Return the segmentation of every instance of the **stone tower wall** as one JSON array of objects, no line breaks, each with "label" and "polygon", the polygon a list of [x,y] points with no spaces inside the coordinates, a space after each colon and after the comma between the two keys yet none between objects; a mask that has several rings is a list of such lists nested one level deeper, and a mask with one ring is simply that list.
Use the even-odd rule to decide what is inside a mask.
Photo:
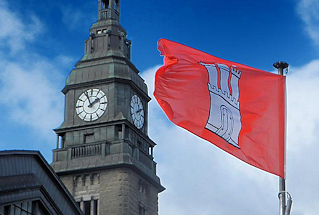
[{"label": "stone tower wall", "polygon": [[104,170],[99,172],[83,173],[74,175],[60,176],[63,182],[77,202],[82,202],[80,205],[83,210],[83,201],[98,200],[99,215],[139,215],[139,210],[144,210],[139,207],[144,208],[147,215],[158,215],[158,192],[156,188],[143,179],[131,169],[127,168],[118,168],[114,169]]}]

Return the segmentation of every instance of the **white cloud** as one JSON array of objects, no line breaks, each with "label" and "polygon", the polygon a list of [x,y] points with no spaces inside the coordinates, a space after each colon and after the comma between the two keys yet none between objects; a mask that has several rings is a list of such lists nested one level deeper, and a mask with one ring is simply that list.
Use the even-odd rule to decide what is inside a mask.
[{"label": "white cloud", "polygon": [[9,48],[10,52],[17,53],[17,51],[24,50],[26,43],[34,41],[34,40],[38,34],[43,33],[44,27],[40,21],[36,16],[32,15],[23,17],[28,20],[23,20],[18,14],[10,10],[8,6],[7,1],[1,1],[0,6],[0,48]]},{"label": "white cloud", "polygon": [[302,147],[308,146],[312,146],[317,143],[314,141],[318,138],[316,128],[319,122],[319,114],[318,110],[319,104],[319,100],[317,100],[319,89],[319,60],[314,60],[308,64],[299,68],[291,68],[287,78],[288,86],[288,133],[289,131],[288,141],[290,149],[294,151],[298,151]]},{"label": "white cloud", "polygon": [[[155,72],[159,66],[157,66],[141,73],[149,87],[149,93],[152,98],[149,107],[150,137],[158,144],[155,150],[155,157],[158,162],[158,174],[167,190],[160,194],[160,201],[159,206],[160,214],[189,215],[198,214],[202,215],[247,214],[278,214],[278,177],[257,169],[240,161],[207,142],[172,124],[164,114],[152,95],[153,91]],[[317,215],[319,210],[317,202],[319,198],[319,188],[316,184],[319,179],[319,173],[314,169],[314,165],[317,161],[317,155],[319,150],[318,141],[319,115],[318,111],[319,103],[316,99],[316,95],[319,90],[318,84],[319,78],[319,60],[315,60],[300,68],[291,68],[287,78],[288,86],[288,128],[287,175],[287,189],[292,195],[294,202],[292,213],[298,215]]]},{"label": "white cloud", "polygon": [[35,131],[44,137],[48,135],[52,135],[52,129],[61,123],[63,110],[61,108],[62,95],[60,96],[55,85],[52,83],[56,82],[60,82],[59,78],[53,78],[52,73],[57,74],[54,67],[48,62],[43,60],[36,63],[32,63],[28,66],[16,63],[7,63],[1,62],[2,66],[2,70],[0,73],[1,85],[0,92],[1,96],[0,105],[4,107],[8,112],[7,118],[8,116],[16,123],[23,125],[30,126]]},{"label": "white cloud", "polygon": [[[6,1],[1,1],[0,6],[0,45],[0,78],[0,109],[6,113],[0,118],[5,119],[17,125],[22,125],[31,128],[37,135],[37,137],[48,138],[48,136],[55,138],[52,129],[56,127],[62,122],[63,106],[60,102],[63,102],[63,96],[60,92],[59,85],[64,79],[60,73],[66,63],[70,63],[70,58],[63,56],[59,56],[54,59],[47,59],[29,51],[26,47],[27,43],[33,44],[35,39],[45,27],[36,16],[24,14],[23,19],[14,12],[10,10]],[[8,49],[10,53],[8,56]]]},{"label": "white cloud", "polygon": [[318,14],[319,8],[319,1],[315,0],[300,0],[297,9],[299,14],[305,25],[305,27],[306,31],[311,39],[317,44],[319,44],[319,12]]},{"label": "white cloud", "polygon": [[293,210],[300,214],[314,215],[319,213],[319,207],[317,203],[319,196],[319,188],[316,183],[319,179],[319,172],[317,171],[317,167],[319,146],[318,142],[319,138],[318,132],[319,126],[319,115],[318,111],[319,105],[319,100],[317,99],[319,90],[319,60],[315,60],[299,68],[291,68],[287,78],[288,82],[288,138],[287,166],[288,168],[287,173],[288,185],[295,201]]}]

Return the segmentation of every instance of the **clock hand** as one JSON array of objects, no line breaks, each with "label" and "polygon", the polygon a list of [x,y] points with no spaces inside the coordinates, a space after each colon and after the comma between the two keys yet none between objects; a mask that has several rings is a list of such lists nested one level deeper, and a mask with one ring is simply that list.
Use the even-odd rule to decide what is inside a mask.
[{"label": "clock hand", "polygon": [[142,109],[140,109],[135,112],[138,113],[144,110]]},{"label": "clock hand", "polygon": [[97,98],[93,101],[93,102],[88,105],[88,107],[92,107],[92,106],[101,99]]},{"label": "clock hand", "polygon": [[85,91],[84,93],[87,98],[89,102],[89,107],[91,104],[90,99],[87,92]]}]

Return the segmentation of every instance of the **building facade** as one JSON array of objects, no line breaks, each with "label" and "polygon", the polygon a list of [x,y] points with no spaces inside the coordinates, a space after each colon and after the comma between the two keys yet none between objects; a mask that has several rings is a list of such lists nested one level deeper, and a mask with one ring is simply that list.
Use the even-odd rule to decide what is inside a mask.
[{"label": "building facade", "polygon": [[41,154],[37,151],[30,151],[13,150],[9,151],[0,151],[0,215],[79,215],[83,214],[71,195],[58,177]]},{"label": "building facade", "polygon": [[64,122],[55,131],[57,135],[57,147],[53,152],[53,161],[51,165],[75,199],[86,215],[158,215],[158,194],[164,190],[156,173],[156,164],[154,160],[153,150],[156,144],[148,137],[148,104],[150,100],[144,80],[139,76],[139,71],[130,60],[131,41],[127,39],[127,34],[125,30],[120,24],[120,0],[98,0],[98,21],[91,26],[89,37],[85,42],[85,54],[78,62],[67,78],[66,85],[62,91],[65,95],[65,111]]}]

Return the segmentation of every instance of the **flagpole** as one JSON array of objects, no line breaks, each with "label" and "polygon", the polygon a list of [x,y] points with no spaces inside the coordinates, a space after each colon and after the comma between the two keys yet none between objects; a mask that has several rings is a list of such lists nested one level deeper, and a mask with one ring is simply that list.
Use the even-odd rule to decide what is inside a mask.
[{"label": "flagpole", "polygon": [[[285,178],[283,178],[279,177],[279,195],[278,193],[279,201],[279,214],[282,215],[290,215],[290,212],[292,204],[292,199],[290,195],[286,190],[286,185]],[[280,75],[284,75],[284,69],[287,69],[289,65],[289,64],[283,61],[279,61],[273,64],[273,65],[277,70],[278,68],[278,74]],[[283,168],[286,168],[286,139],[285,137],[284,154],[284,163],[285,167]],[[286,195],[288,195],[288,203],[286,203]]]}]

